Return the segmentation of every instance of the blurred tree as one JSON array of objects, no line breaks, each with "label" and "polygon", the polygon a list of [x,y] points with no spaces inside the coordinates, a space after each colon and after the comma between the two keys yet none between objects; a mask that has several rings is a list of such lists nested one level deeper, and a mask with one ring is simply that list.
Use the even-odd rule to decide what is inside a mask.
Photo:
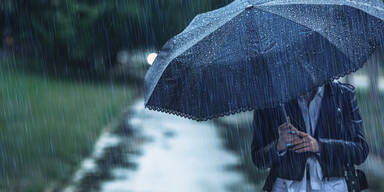
[{"label": "blurred tree", "polygon": [[103,1],[98,0],[1,0],[0,15],[8,14],[11,28],[15,37],[18,53],[36,56],[48,62],[41,68],[48,68],[60,72],[80,69],[92,73],[102,73],[107,72],[114,66],[117,51],[126,48],[130,49],[142,47],[160,47],[167,39],[183,30],[196,14],[214,9],[223,6],[233,0],[126,0]]},{"label": "blurred tree", "polygon": [[383,50],[377,50],[371,57],[368,61],[367,63],[369,82],[370,88],[369,86],[370,97],[375,100],[379,95],[378,79],[379,77],[379,66],[384,66],[384,61],[383,57],[384,53]]},{"label": "blurred tree", "polygon": [[0,10],[5,10],[1,12],[0,13],[0,31],[1,35],[0,36],[2,44],[0,47],[5,48],[8,46],[11,46],[13,43],[13,38],[11,32],[10,20],[9,11],[11,9],[10,5],[11,6],[10,2],[7,0],[6,0],[1,4]]},{"label": "blurred tree", "polygon": [[61,65],[66,66],[73,66],[77,64],[87,64],[87,58],[94,48],[94,43],[93,25],[96,20],[105,7],[104,4],[88,4],[72,0],[36,0],[32,1],[24,0],[8,1],[7,9],[3,5],[1,11],[10,15],[11,19],[11,26],[15,36],[19,49],[19,53],[37,56],[50,63],[47,67],[55,68]]}]

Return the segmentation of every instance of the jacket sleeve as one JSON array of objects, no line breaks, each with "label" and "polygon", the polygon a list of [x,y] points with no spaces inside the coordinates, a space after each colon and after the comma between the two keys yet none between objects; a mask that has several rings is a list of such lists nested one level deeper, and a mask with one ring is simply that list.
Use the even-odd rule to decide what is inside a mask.
[{"label": "jacket sleeve", "polygon": [[352,164],[359,165],[363,163],[366,159],[370,150],[366,141],[364,129],[358,106],[356,95],[354,89],[346,91],[346,93],[348,106],[346,107],[348,115],[345,116],[345,121],[344,128],[346,132],[344,135],[343,139],[324,139],[319,138],[320,154],[320,160],[328,164]]},{"label": "jacket sleeve", "polygon": [[254,110],[254,117],[252,125],[253,134],[253,138],[251,146],[251,154],[253,162],[259,169],[271,168],[273,164],[277,163],[282,156],[278,156],[277,145],[278,138],[277,129],[276,125],[274,125],[273,121],[270,120],[272,113],[268,111],[264,110]]}]

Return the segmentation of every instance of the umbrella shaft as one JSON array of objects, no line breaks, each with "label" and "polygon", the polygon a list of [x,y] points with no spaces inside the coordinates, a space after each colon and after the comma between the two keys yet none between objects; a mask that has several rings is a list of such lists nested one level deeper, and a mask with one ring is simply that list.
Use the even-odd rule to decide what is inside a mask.
[{"label": "umbrella shaft", "polygon": [[283,114],[284,114],[285,121],[288,122],[288,116],[285,108],[285,104],[283,103],[280,104]]}]

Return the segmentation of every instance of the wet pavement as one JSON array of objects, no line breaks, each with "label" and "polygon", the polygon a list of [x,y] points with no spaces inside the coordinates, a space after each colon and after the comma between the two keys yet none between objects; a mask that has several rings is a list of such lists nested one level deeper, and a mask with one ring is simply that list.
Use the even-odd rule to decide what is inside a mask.
[{"label": "wet pavement", "polygon": [[76,172],[71,185],[63,191],[111,191],[115,192],[142,191],[165,191],[169,192],[176,191],[190,192],[207,191],[257,191],[255,186],[247,181],[244,173],[234,168],[241,164],[238,155],[226,149],[213,121],[203,122],[198,122],[175,116],[147,110],[143,108],[143,101],[141,100],[133,105],[128,114],[124,125],[117,130],[103,133],[96,145],[94,153],[84,161],[80,169]]},{"label": "wet pavement", "polygon": [[[197,122],[172,115],[151,111],[144,109],[143,100],[139,100],[122,116],[125,117],[116,129],[106,129],[99,139],[91,156],[85,159],[78,170],[74,175],[68,186],[63,191],[67,192],[78,191],[124,192],[133,191],[165,191],[169,192],[176,191],[190,192],[209,191],[260,191],[260,183],[256,184],[250,181],[254,175],[259,174],[251,165],[247,152],[240,150],[250,143],[247,139],[248,128],[240,131],[240,127],[246,127],[252,119],[252,113],[248,112],[220,119],[220,123],[211,121],[205,122]],[[383,178],[384,160],[380,157],[370,154],[367,160],[361,167],[367,173],[371,180]],[[368,89],[368,78],[356,75],[349,80],[360,89]],[[378,81],[380,91],[384,91],[384,80],[381,76]],[[264,180],[263,172],[257,177],[257,180]],[[237,143],[240,136],[241,142]]]}]

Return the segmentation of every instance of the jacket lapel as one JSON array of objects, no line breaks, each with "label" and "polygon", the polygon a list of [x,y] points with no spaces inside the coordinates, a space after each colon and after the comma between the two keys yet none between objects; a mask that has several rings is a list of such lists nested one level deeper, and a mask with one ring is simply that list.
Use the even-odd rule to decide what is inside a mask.
[{"label": "jacket lapel", "polygon": [[315,138],[319,138],[319,136],[320,132],[324,131],[325,127],[330,119],[328,118],[330,114],[330,105],[332,104],[332,100],[334,96],[334,90],[332,82],[325,84],[324,88],[324,93],[322,101],[319,115],[318,120],[316,124],[316,127],[314,136]]},{"label": "jacket lapel", "polygon": [[299,130],[303,132],[306,132],[305,125],[301,110],[299,107],[297,99],[294,99],[290,101],[287,106],[287,113],[291,120],[292,125],[296,127]]},{"label": "jacket lapel", "polygon": [[318,138],[319,136],[319,131],[320,133],[322,128],[323,130],[324,126],[324,123],[326,119],[325,117],[328,110],[329,100],[330,102],[329,97],[324,95],[321,102],[321,106],[318,119],[316,125],[314,136],[314,138]]},{"label": "jacket lapel", "polygon": [[[330,82],[325,84],[324,88],[324,94],[322,99],[321,106],[318,119],[315,130],[314,137],[317,138],[319,137],[319,131],[320,133],[322,128],[323,130],[325,125],[324,123],[328,123],[326,121],[327,112],[329,111],[329,105],[331,104],[331,100],[334,95],[333,93],[334,93],[332,82]],[[306,132],[306,130],[303,116],[297,100],[298,99],[294,99],[289,102],[286,106],[287,113],[291,120],[291,122],[297,129],[301,131]]]}]

